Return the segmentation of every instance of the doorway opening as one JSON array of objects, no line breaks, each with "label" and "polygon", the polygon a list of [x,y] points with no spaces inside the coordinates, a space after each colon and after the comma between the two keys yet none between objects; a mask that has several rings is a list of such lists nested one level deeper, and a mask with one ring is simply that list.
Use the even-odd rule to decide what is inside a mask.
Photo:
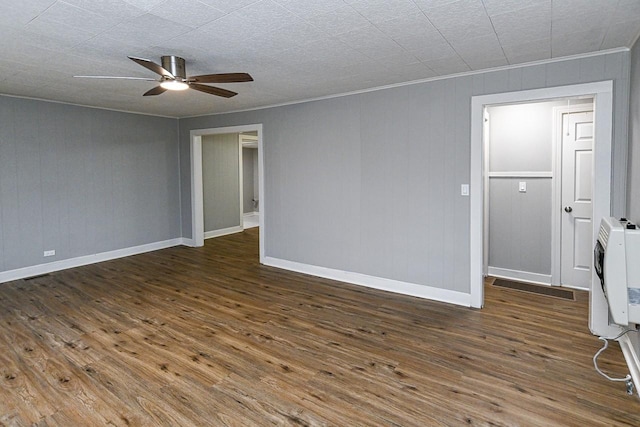
[{"label": "doorway opening", "polygon": [[256,132],[239,133],[239,141],[241,149],[241,159],[240,163],[242,180],[241,191],[242,196],[241,199],[242,225],[243,229],[259,227],[260,208],[258,164],[258,151],[257,136]]},{"label": "doorway opening", "polygon": [[[484,265],[485,251],[484,244],[485,198],[484,194],[485,162],[483,136],[485,106],[532,102],[562,98],[593,97],[594,115],[594,138],[596,142],[593,148],[592,160],[593,172],[591,185],[592,191],[592,216],[590,235],[591,249],[595,243],[600,222],[603,217],[611,215],[613,96],[613,81],[598,82],[477,96],[472,96],[471,107],[470,191],[469,209],[470,219],[470,298],[472,307],[481,308],[484,303]],[[608,312],[606,300],[592,273],[590,283],[590,329],[595,333],[608,330]]]},{"label": "doorway opening", "polygon": [[[259,244],[260,262],[263,263],[265,239],[264,225],[265,221],[264,214],[264,165],[262,143],[262,124],[257,124],[227,127],[192,130],[190,134],[191,144],[191,170],[192,246],[197,247],[204,245],[205,235],[205,209],[203,161],[203,143],[209,138],[213,139],[224,137],[229,140],[229,152],[233,151],[234,159],[232,162],[235,170],[225,175],[237,181],[237,189],[231,197],[235,200],[233,211],[228,217],[237,217],[236,225],[221,228],[229,232],[243,231],[244,227],[245,202],[243,180],[243,146],[247,143],[247,148],[255,150],[255,161],[252,157],[252,164],[257,170],[251,172],[255,179],[251,183],[252,191],[248,192],[251,197],[249,207],[253,217],[257,216],[257,221],[259,229]],[[255,191],[255,182],[257,182],[257,191]],[[260,210],[254,210],[254,205]]]},{"label": "doorway opening", "polygon": [[513,104],[487,105],[484,110],[484,259],[484,275],[513,281],[556,286],[562,286],[588,290],[591,278],[592,182],[592,152],[594,140],[593,129],[593,98],[589,96]]}]

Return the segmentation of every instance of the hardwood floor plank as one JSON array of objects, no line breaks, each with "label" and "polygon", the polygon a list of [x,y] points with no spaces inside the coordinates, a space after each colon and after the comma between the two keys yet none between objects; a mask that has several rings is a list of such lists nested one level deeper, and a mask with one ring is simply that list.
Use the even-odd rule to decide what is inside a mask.
[{"label": "hardwood floor plank", "polygon": [[[0,285],[0,426],[61,426],[84,425],[146,426],[169,425],[194,426],[257,426],[274,425],[333,426],[419,426],[496,425],[613,426],[640,425],[639,399],[625,395],[624,384],[608,382],[594,371],[591,359],[602,343],[587,330],[588,293],[577,291],[575,302],[487,286],[484,310],[474,310],[355,286],[259,265],[258,258],[258,230],[208,240],[203,248],[176,247]],[[615,342],[600,359],[600,366],[612,375],[623,376],[628,369]]]}]

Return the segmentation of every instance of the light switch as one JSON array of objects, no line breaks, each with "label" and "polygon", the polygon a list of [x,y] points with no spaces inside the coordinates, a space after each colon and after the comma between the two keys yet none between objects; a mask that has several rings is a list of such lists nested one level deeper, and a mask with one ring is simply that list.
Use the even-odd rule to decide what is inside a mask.
[{"label": "light switch", "polygon": [[461,187],[461,195],[464,196],[469,196],[469,184],[462,184]]},{"label": "light switch", "polygon": [[523,193],[527,191],[526,188],[526,182],[519,182],[519,192],[521,192]]}]

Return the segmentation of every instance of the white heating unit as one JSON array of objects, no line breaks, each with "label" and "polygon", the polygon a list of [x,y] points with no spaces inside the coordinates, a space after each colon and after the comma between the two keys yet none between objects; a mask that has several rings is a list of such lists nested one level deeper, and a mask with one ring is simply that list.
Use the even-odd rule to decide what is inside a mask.
[{"label": "white heating unit", "polygon": [[594,252],[594,265],[608,303],[611,319],[615,323],[622,326],[626,326],[630,324],[640,324],[640,229],[634,224],[623,218],[619,220],[612,217],[607,217],[602,219],[597,243]]}]

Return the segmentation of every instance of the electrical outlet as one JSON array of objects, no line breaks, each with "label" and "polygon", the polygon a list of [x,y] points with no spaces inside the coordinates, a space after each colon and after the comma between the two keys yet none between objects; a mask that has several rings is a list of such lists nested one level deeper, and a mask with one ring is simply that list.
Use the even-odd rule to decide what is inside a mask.
[{"label": "electrical outlet", "polygon": [[44,251],[44,257],[56,256],[55,255],[55,250],[47,250],[49,251]]}]

